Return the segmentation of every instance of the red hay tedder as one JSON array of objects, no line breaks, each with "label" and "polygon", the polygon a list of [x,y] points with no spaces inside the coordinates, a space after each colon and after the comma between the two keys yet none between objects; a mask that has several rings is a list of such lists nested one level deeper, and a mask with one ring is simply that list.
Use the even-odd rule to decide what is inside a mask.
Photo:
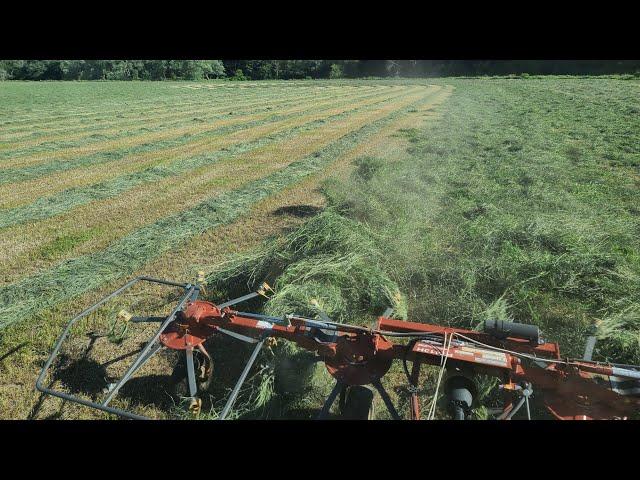
[{"label": "red hay tedder", "polygon": [[[317,320],[293,314],[277,317],[238,311],[230,307],[260,295],[267,296],[271,290],[265,282],[257,291],[218,305],[198,299],[203,279],[202,275],[195,284],[173,282],[139,276],[71,320],[58,340],[37,381],[38,391],[127,418],[141,419],[145,417],[109,406],[111,401],[125,383],[157,352],[166,348],[185,352],[190,405],[192,412],[200,411],[199,387],[212,379],[212,361],[204,345],[205,340],[218,335],[227,335],[256,345],[219,418],[227,417],[252,366],[264,344],[282,339],[317,353],[336,382],[317,418],[326,418],[333,403],[340,395],[342,408],[352,393],[377,391],[394,419],[401,419],[381,381],[395,360],[403,362],[411,398],[409,415],[411,419],[434,418],[437,394],[444,393],[451,418],[462,420],[470,417],[476,394],[475,375],[488,375],[498,378],[504,399],[504,407],[492,412],[498,419],[510,419],[525,405],[527,418],[531,418],[529,398],[534,389],[542,392],[546,408],[558,419],[628,419],[640,406],[640,366],[591,362],[592,340],[584,359],[562,358],[558,344],[543,341],[536,326],[500,321],[486,321],[483,332],[392,319],[389,310],[371,328],[335,323],[322,313]],[[110,384],[104,401],[97,403],[44,387],[43,382],[73,324],[140,281],[179,287],[185,291],[174,310],[167,317],[136,317],[124,312],[120,315],[130,322],[158,322],[159,328],[120,380]],[[431,407],[426,415],[421,415],[418,394],[422,364],[440,367]]]}]

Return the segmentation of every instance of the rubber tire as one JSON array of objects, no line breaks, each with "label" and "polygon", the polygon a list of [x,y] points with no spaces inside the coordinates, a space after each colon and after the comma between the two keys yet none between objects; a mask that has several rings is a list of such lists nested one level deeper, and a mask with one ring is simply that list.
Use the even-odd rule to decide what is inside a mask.
[{"label": "rubber tire", "polygon": [[343,419],[350,420],[373,420],[375,416],[374,399],[374,391],[366,386],[349,386],[346,391],[344,401],[341,405],[341,414]]}]

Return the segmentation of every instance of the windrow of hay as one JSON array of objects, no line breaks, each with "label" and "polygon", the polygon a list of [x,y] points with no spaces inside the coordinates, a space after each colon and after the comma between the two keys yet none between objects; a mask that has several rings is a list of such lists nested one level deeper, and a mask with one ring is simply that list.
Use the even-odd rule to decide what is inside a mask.
[{"label": "windrow of hay", "polygon": [[[225,224],[239,217],[254,203],[322,168],[355,143],[373,134],[411,107],[410,105],[391,112],[385,116],[343,136],[319,151],[276,172],[233,191],[203,202],[192,209],[170,216],[138,230],[116,242],[103,251],[69,260],[41,273],[0,289],[0,316],[3,326],[30,316],[41,310],[130,274],[152,259],[192,237],[218,225]],[[420,99],[411,103],[420,103]]]},{"label": "windrow of hay", "polygon": [[[177,119],[189,114],[215,113],[225,109],[236,112],[239,108],[244,109],[273,106],[291,101],[295,98],[307,99],[315,97],[320,99],[326,97],[322,92],[309,91],[303,92],[298,96],[291,96],[292,92],[282,91],[268,94],[252,95],[193,95],[186,99],[177,99],[173,101],[164,103],[156,108],[147,106],[139,109],[132,108],[119,112],[108,112],[97,109],[98,118],[81,117],[76,120],[58,120],[53,123],[54,127],[41,128],[36,132],[23,132],[22,136],[2,134],[0,140],[18,142],[39,141],[46,137],[62,137],[65,133],[74,134],[80,134],[93,127],[101,130],[116,127],[121,128],[135,126],[144,121],[161,123],[165,121]],[[68,125],[68,132],[60,125],[60,121]],[[352,94],[355,92],[340,92],[340,94]]]},{"label": "windrow of hay", "polygon": [[[43,163],[49,163],[53,160],[68,160],[80,156],[86,156],[97,153],[123,149],[180,137],[186,135],[194,135],[211,130],[213,126],[202,122],[192,121],[182,126],[156,131],[151,130],[145,131],[141,134],[134,134],[126,136],[113,138],[106,140],[101,139],[97,142],[86,144],[82,142],[80,146],[52,151],[41,151],[26,155],[11,158],[11,168],[26,167]],[[228,117],[228,113],[220,114],[219,118]],[[3,162],[0,167],[7,168],[7,162]],[[313,105],[313,99],[309,99],[309,105]],[[270,112],[265,112],[262,116],[268,116]],[[376,95],[375,91],[368,95]],[[325,97],[331,99],[331,96]]]},{"label": "windrow of hay", "polygon": [[[270,99],[260,98],[243,99],[225,98],[223,103],[218,99],[211,99],[203,98],[183,103],[167,104],[158,112],[154,109],[131,112],[126,117],[120,114],[116,114],[98,119],[81,118],[75,121],[57,121],[56,127],[44,128],[40,127],[35,132],[30,124],[31,132],[24,132],[22,136],[1,135],[0,139],[13,149],[24,148],[31,146],[57,145],[56,141],[69,142],[86,137],[85,141],[105,139],[111,134],[118,131],[127,132],[145,127],[162,127],[167,125],[178,124],[189,118],[199,118],[205,115],[209,116],[231,111],[235,114],[242,112],[258,113],[261,107],[266,110],[270,101],[274,105],[291,102],[292,98],[278,95]],[[59,123],[64,123],[67,127],[62,127]],[[302,98],[313,98],[309,95]]]},{"label": "windrow of hay", "polygon": [[[275,293],[261,308],[264,313],[276,316],[295,314],[318,318],[328,315],[333,321],[367,326],[388,307],[394,308],[396,318],[407,318],[407,304],[397,285],[381,267],[383,254],[376,244],[374,234],[365,226],[328,209],[307,221],[288,235],[271,240],[250,252],[235,256],[207,275],[208,294],[212,299],[229,298],[257,288],[264,279],[274,285]],[[240,399],[235,407],[239,416],[280,416],[307,407],[316,408],[326,394],[330,378],[323,370],[322,365],[314,355],[288,342],[281,342],[274,349],[274,354],[261,356],[263,377],[256,376],[248,389],[253,392],[260,392],[258,403],[250,395]]]},{"label": "windrow of hay", "polygon": [[[200,168],[188,176],[180,176],[157,182],[142,189],[133,189],[114,199],[88,204],[63,216],[33,225],[26,225],[4,231],[0,237],[0,249],[6,250],[9,260],[0,268],[5,284],[63,259],[97,250],[132,230],[167,215],[175,213],[216,194],[236,188],[246,182],[267,174],[293,161],[311,153],[349,131],[380,116],[389,108],[397,108],[394,103],[386,106],[328,122],[316,128],[305,128],[297,136],[253,150],[240,158],[234,159],[229,157],[218,163],[216,169]],[[51,245],[56,252],[43,258],[41,251]],[[64,240],[67,248],[57,248],[60,240]],[[274,162],[273,158],[279,158],[281,162]],[[141,203],[145,205],[144,209],[138,208]],[[26,264],[28,268],[16,268]],[[93,233],[86,237],[86,232]]]},{"label": "windrow of hay", "polygon": [[610,315],[596,323],[596,334],[600,343],[597,346],[598,353],[606,357],[609,361],[616,362],[623,360],[628,363],[640,365],[640,304],[636,303],[632,303],[625,308],[615,313]]},{"label": "windrow of hay", "polygon": [[379,266],[382,262],[382,253],[376,245],[373,234],[363,225],[346,218],[331,210],[326,210],[308,221],[290,234],[267,243],[253,252],[232,258],[218,270],[210,273],[207,278],[207,283],[216,298],[232,296],[244,291],[255,290],[262,281],[266,280],[274,285],[276,292],[265,304],[264,311],[272,316],[293,313],[315,317],[322,311],[336,321],[344,323],[369,323],[373,316],[379,315],[388,307],[392,307],[399,318],[407,318],[406,300],[401,294],[398,287]]},{"label": "windrow of hay", "polygon": [[[347,101],[337,102],[331,100],[319,102],[310,108],[301,106],[246,123],[233,124],[199,134],[136,147],[130,150],[103,153],[79,158],[69,165],[60,161],[56,172],[43,177],[42,174],[52,167],[48,165],[34,167],[36,178],[22,182],[20,189],[14,189],[12,185],[0,186],[0,205],[7,207],[17,206],[47,194],[59,192],[66,188],[95,183],[130,172],[134,172],[163,161],[171,161],[175,155],[193,155],[199,151],[204,152],[224,147],[238,141],[243,141],[272,133],[289,125],[295,125],[306,119],[315,118],[313,114],[325,113],[326,115],[387,100],[392,97],[372,95],[354,99],[351,103]],[[73,168],[72,172],[64,171],[68,168]]]},{"label": "windrow of hay", "polygon": [[308,101],[317,102],[330,98],[336,99],[342,97],[359,98],[351,92],[343,92],[338,95],[304,95],[294,98],[289,95],[284,95],[248,101],[226,99],[224,104],[214,103],[215,108],[202,102],[187,106],[181,105],[176,105],[167,113],[150,117],[151,112],[141,112],[133,120],[126,122],[118,119],[91,125],[84,125],[79,129],[75,129],[71,126],[59,129],[62,133],[58,135],[52,135],[48,132],[36,131],[42,136],[30,135],[28,140],[5,145],[8,151],[0,152],[0,159],[35,153],[46,150],[75,147],[117,138],[165,130],[196,122],[204,123],[231,115],[255,114],[285,108],[291,105],[301,105]]},{"label": "windrow of hay", "polygon": [[[96,122],[115,117],[122,119],[134,118],[145,113],[153,115],[164,112],[171,108],[183,106],[191,107],[195,105],[212,104],[219,100],[234,102],[249,98],[258,98],[267,99],[272,97],[292,95],[301,96],[310,92],[323,93],[314,87],[290,89],[288,85],[265,92],[257,90],[243,91],[237,88],[233,88],[220,92],[182,92],[178,95],[169,95],[168,89],[161,85],[152,100],[142,100],[138,99],[139,91],[133,92],[134,97],[122,98],[118,91],[118,102],[110,101],[105,104],[98,103],[101,98],[92,99],[91,107],[85,108],[76,105],[73,109],[67,112],[61,112],[56,108],[50,111],[39,110],[35,113],[19,119],[14,112],[6,112],[5,116],[11,120],[0,123],[3,132],[30,131],[32,123],[36,123],[45,127],[51,124],[56,126],[63,122],[71,126],[84,122]],[[396,89],[406,87],[395,85],[374,85],[359,85],[358,90],[379,89]],[[354,89],[335,86],[332,90],[338,90],[338,94],[347,91],[354,93]],[[68,107],[68,96],[63,104]],[[106,98],[113,97],[108,92]]]},{"label": "windrow of hay", "polygon": [[[31,204],[0,211],[0,228],[53,216],[89,202],[112,197],[136,186],[161,179],[174,176],[215,163],[221,158],[232,157],[269,144],[293,137],[301,131],[312,129],[317,126],[347,117],[354,112],[374,110],[379,103],[389,102],[392,98],[385,97],[381,99],[368,100],[328,111],[320,109],[321,113],[308,115],[300,119],[296,116],[292,121],[274,125],[265,125],[263,129],[253,131],[254,140],[239,132],[235,135],[230,135],[220,140],[230,145],[224,149],[193,157],[174,159],[170,164],[152,166],[146,169],[129,174],[116,176],[114,179],[96,183],[88,187],[77,187],[46,197],[42,197]],[[300,124],[301,119],[308,122]],[[294,124],[289,129],[285,127]],[[203,149],[210,149],[209,145]]]}]

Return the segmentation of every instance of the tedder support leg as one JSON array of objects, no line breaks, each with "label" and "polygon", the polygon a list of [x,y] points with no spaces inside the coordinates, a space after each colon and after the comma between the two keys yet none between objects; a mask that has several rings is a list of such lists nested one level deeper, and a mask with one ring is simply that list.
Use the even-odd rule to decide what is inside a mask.
[{"label": "tedder support leg", "polygon": [[318,420],[322,420],[326,419],[333,404],[340,393],[343,392],[346,387],[346,385],[340,381],[336,381],[336,384],[327,398],[317,418]]},{"label": "tedder support leg", "polygon": [[420,408],[418,394],[418,387],[420,373],[421,363],[420,359],[413,362],[413,366],[411,374],[411,391],[410,408],[411,420],[420,420]]},{"label": "tedder support leg", "polygon": [[243,371],[230,396],[218,420],[224,420],[230,411],[234,403],[242,385],[246,378],[261,349],[264,344],[265,338],[263,337],[256,345],[252,354]]},{"label": "tedder support leg", "polygon": [[185,351],[186,355],[187,371],[187,377],[188,381],[189,393],[191,399],[195,399],[197,392],[197,385],[196,383],[195,372],[193,354],[193,349],[189,347]]},{"label": "tedder support leg", "polygon": [[401,418],[397,412],[391,400],[379,379],[372,381],[372,384],[376,389],[380,395],[384,402],[393,419],[396,420],[401,420]]}]

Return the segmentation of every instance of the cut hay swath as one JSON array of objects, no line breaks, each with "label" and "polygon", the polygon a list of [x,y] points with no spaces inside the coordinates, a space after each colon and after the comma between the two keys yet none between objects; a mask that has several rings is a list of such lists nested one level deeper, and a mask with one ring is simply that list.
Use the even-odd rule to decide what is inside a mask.
[{"label": "cut hay swath", "polygon": [[[63,170],[114,161],[125,157],[158,149],[178,146],[217,134],[222,134],[239,129],[287,118],[303,113],[307,110],[316,110],[328,104],[333,104],[342,99],[349,101],[382,96],[375,92],[357,96],[340,96],[336,98],[331,96],[288,104],[288,111],[284,105],[278,106],[276,112],[269,108],[245,111],[236,111],[230,116],[229,111],[230,107],[225,108],[225,113],[215,115],[195,121],[193,115],[176,125],[168,125],[156,131],[145,126],[139,134],[120,132],[107,142],[103,138],[94,143],[83,141],[80,148],[60,148],[56,145],[45,145],[42,152],[23,157],[15,155],[14,151],[3,152],[12,160],[1,165],[0,184],[24,180]],[[47,153],[51,148],[56,148],[55,154]]]},{"label": "cut hay swath", "polygon": [[[61,132],[78,127],[83,129],[89,126],[100,128],[104,126],[112,126],[124,122],[126,126],[129,122],[138,123],[142,120],[149,120],[173,118],[171,114],[181,114],[187,112],[198,112],[202,106],[207,112],[213,107],[221,106],[228,107],[248,106],[250,101],[254,105],[268,104],[272,100],[310,97],[331,94],[337,96],[357,93],[343,88],[336,92],[318,92],[308,88],[299,88],[294,90],[287,88],[275,89],[265,92],[256,91],[242,92],[235,88],[221,92],[208,92],[194,95],[190,92],[178,97],[164,101],[158,100],[167,96],[167,89],[155,93],[153,101],[147,102],[136,100],[128,102],[118,102],[105,106],[93,100],[91,109],[74,108],[72,112],[51,114],[42,112],[35,116],[29,116],[1,123],[0,141],[32,137],[37,138],[39,134]],[[14,118],[15,112],[3,114],[8,118]],[[38,132],[33,132],[33,124],[38,124]],[[362,91],[375,89],[366,85]],[[394,87],[384,86],[382,88],[390,90]],[[75,92],[80,98],[83,92]],[[106,96],[112,96],[112,92],[107,92]],[[134,94],[140,94],[139,88]]]},{"label": "cut hay swath", "polygon": [[604,352],[610,354],[613,359],[618,358],[624,358],[631,363],[640,363],[640,305],[636,304],[632,304],[622,310],[607,317],[597,323],[597,329],[596,333],[597,337],[602,343],[598,348]]},{"label": "cut hay swath", "polygon": [[271,122],[265,120],[247,129],[243,128],[229,132],[225,135],[216,135],[193,139],[185,143],[165,148],[158,144],[142,153],[119,156],[109,159],[90,166],[69,171],[56,172],[44,177],[22,182],[19,189],[15,189],[15,184],[0,185],[0,207],[9,208],[25,205],[39,198],[53,195],[69,188],[78,188],[84,185],[91,185],[112,178],[134,172],[182,157],[223,149],[237,142],[243,142],[274,133],[283,128],[317,118],[360,106],[365,102],[376,103],[374,98],[353,104],[346,102],[338,102],[338,108],[326,109],[321,107],[336,106],[333,101],[321,102],[313,107],[308,108],[304,105],[288,112],[286,110],[280,113],[299,113],[290,117]]},{"label": "cut hay swath", "polygon": [[[186,134],[195,135],[209,131],[209,122],[220,120],[240,121],[246,116],[252,117],[267,116],[272,112],[279,112],[293,106],[318,106],[327,100],[334,102],[341,99],[355,99],[381,95],[381,92],[365,91],[357,94],[351,92],[334,95],[311,95],[293,99],[289,96],[277,101],[266,99],[261,102],[249,102],[228,103],[228,98],[224,105],[213,108],[203,108],[202,106],[182,112],[178,111],[165,114],[171,121],[147,118],[149,113],[130,122],[117,122],[83,127],[79,136],[71,126],[58,136],[47,138],[51,140],[59,139],[21,148],[14,147],[0,153],[0,167],[4,168],[17,163],[25,163],[29,166],[36,166],[41,161],[46,162],[51,158],[50,149],[56,149],[54,158],[60,163],[66,158],[77,158],[79,147],[83,150],[100,148],[105,144],[109,150],[125,141],[142,140],[144,145],[148,143],[147,138],[155,134],[161,134],[163,138],[155,138],[153,144],[163,141],[165,135],[169,137],[179,137]],[[137,129],[122,130],[129,126],[136,126]],[[27,143],[41,142],[41,138]],[[37,158],[29,159],[30,155]],[[103,132],[106,126],[110,128]]]},{"label": "cut hay swath", "polygon": [[251,205],[325,167],[335,158],[357,143],[378,131],[395,118],[425,100],[421,98],[406,107],[398,109],[385,116],[343,136],[310,156],[295,162],[268,176],[249,183],[238,189],[207,200],[192,208],[148,225],[117,241],[103,251],[78,257],[64,262],[39,274],[29,277],[0,289],[0,325],[4,326],[31,316],[41,310],[99,287],[104,284],[122,278],[143,267],[147,262],[192,237],[217,226],[231,222],[243,214]]},{"label": "cut hay swath", "polygon": [[[224,295],[232,296],[245,289],[252,290],[265,279],[274,284],[276,292],[265,305],[265,311],[272,315],[282,315],[294,312],[303,315],[317,316],[322,311],[336,321],[351,323],[362,321],[372,315],[380,314],[390,306],[398,318],[406,318],[407,310],[406,303],[397,286],[379,266],[382,262],[382,254],[375,244],[374,235],[364,225],[346,218],[331,210],[326,210],[283,238],[276,239],[251,253],[233,258],[221,268],[208,274],[207,284]],[[230,291],[228,286],[232,286],[237,291]]]},{"label": "cut hay swath", "polygon": [[[375,108],[380,103],[387,102],[391,98],[385,97],[378,101],[347,107],[340,113],[316,119],[254,140],[236,144],[214,152],[192,157],[175,159],[167,164],[151,167],[85,187],[72,188],[50,196],[42,197],[30,204],[2,210],[0,212],[0,229],[30,221],[40,220],[51,217],[92,201],[109,198],[142,184],[177,175],[208,165],[214,164],[222,158],[236,156],[261,147],[290,138],[302,131],[316,127],[327,122],[342,119],[357,111],[367,111]],[[221,128],[221,133],[231,133],[266,123],[262,120],[246,124]],[[284,120],[291,117],[275,115],[272,121]],[[157,146],[147,147],[154,150]]]},{"label": "cut hay swath", "polygon": [[[0,278],[7,284],[46,268],[62,260],[97,251],[137,228],[191,207],[212,195],[240,187],[243,183],[268,174],[313,152],[351,130],[385,114],[394,104],[385,104],[384,109],[365,112],[306,130],[292,139],[252,151],[237,158],[226,158],[213,168],[206,167],[190,171],[188,175],[182,175],[147,184],[143,187],[129,190],[117,197],[87,204],[57,217],[31,224],[27,224],[0,231],[0,248],[10,253],[10,257],[4,265],[0,265]],[[58,242],[63,241],[63,249],[57,249]],[[42,252],[54,253],[43,258]],[[145,209],[138,208],[144,202]],[[33,263],[32,258],[41,259]],[[15,241],[22,238],[28,241]],[[26,268],[19,268],[26,263]]]}]

